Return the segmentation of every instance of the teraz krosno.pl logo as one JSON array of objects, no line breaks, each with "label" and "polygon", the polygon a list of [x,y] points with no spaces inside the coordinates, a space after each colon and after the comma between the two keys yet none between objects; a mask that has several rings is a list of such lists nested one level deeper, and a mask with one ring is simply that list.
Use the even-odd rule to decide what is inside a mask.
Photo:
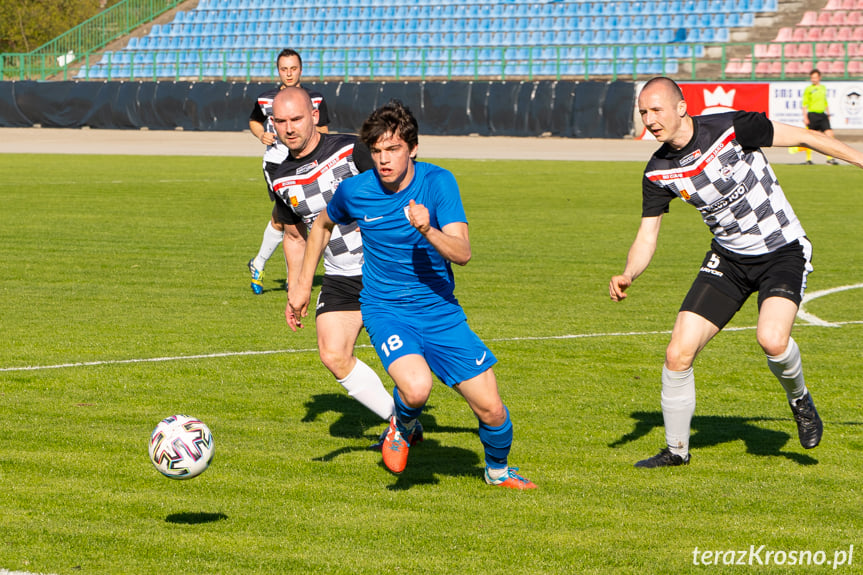
[{"label": "teraz krosno.pl logo", "polygon": [[726,550],[707,550],[696,547],[692,553],[692,559],[693,565],[706,566],[730,565],[763,566],[771,565],[796,567],[821,566],[830,567],[834,570],[842,566],[851,566],[853,562],[854,545],[850,544],[848,549],[838,549],[833,551],[815,550],[788,550],[772,549],[764,545],[751,545],[748,549]]}]

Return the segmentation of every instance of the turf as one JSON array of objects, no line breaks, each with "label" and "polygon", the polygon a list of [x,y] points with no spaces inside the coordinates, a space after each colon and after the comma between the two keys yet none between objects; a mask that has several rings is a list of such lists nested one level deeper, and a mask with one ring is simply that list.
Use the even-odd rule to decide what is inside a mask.
[{"label": "turf", "polygon": [[[812,452],[800,448],[787,404],[754,340],[755,308],[749,302],[697,361],[698,401],[689,467],[652,471],[633,469],[632,462],[655,453],[663,442],[658,376],[674,314],[710,242],[696,211],[677,201],[665,219],[655,260],[620,305],[608,301],[607,280],[621,269],[639,221],[641,163],[438,161],[457,175],[470,221],[473,262],[456,270],[457,294],[473,326],[499,357],[496,373],[516,427],[511,461],[540,488],[522,493],[487,487],[482,480],[482,452],[473,417],[459,396],[438,383],[423,418],[427,440],[412,450],[407,470],[396,478],[367,447],[384,425],[347,396],[316,358],[313,320],[297,335],[284,325],[284,266],[276,258],[268,265],[263,296],[251,294],[245,264],[259,245],[269,210],[257,159],[0,155],[0,488],[0,569],[62,574],[241,573],[703,573],[707,559],[721,564],[764,546],[754,559],[758,573],[787,573],[792,560],[826,571],[846,554],[840,573],[856,570],[863,557],[846,553],[863,542],[861,351],[863,347],[863,289],[851,289],[815,299],[805,309],[833,326],[799,323],[794,336],[801,345],[808,382],[825,421],[824,442]],[[858,220],[863,216],[863,173],[849,166],[775,167],[816,249],[809,293],[863,282]],[[147,439],[160,418],[184,412],[207,421],[217,441],[212,468],[191,481],[163,478],[147,460]],[[357,354],[388,381],[363,334]]]}]

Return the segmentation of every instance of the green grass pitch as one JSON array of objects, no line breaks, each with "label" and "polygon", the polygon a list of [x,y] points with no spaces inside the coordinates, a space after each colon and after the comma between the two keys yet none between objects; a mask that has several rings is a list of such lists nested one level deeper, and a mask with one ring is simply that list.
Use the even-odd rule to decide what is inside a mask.
[{"label": "green grass pitch", "polygon": [[[0,155],[0,561],[0,570],[66,574],[507,573],[676,573],[740,570],[723,563],[754,560],[755,573],[823,572],[857,572],[863,562],[863,374],[863,289],[848,289],[811,300],[805,310],[831,326],[798,322],[794,335],[802,347],[806,377],[825,423],[824,442],[812,452],[800,448],[790,410],[755,341],[755,306],[751,301],[698,358],[692,465],[656,471],[633,469],[634,461],[655,453],[663,444],[659,378],[669,328],[711,238],[695,210],[676,201],[665,220],[654,262],[619,305],[608,300],[607,280],[620,271],[639,222],[641,163],[438,161],[457,175],[470,222],[474,260],[456,272],[457,293],[473,327],[499,357],[496,374],[516,427],[511,459],[540,489],[522,493],[488,487],[481,481],[482,453],[473,416],[459,396],[438,383],[423,418],[427,440],[412,450],[407,470],[396,478],[381,465],[380,454],[365,450],[384,425],[347,396],[317,359],[313,320],[296,335],[284,323],[284,265],[271,259],[261,297],[250,293],[246,263],[257,251],[270,208],[256,158],[50,156]],[[863,212],[863,172],[850,166],[775,166],[815,248],[809,294],[863,283],[860,223]],[[211,426],[216,442],[215,462],[202,476],[186,482],[164,479],[147,460],[147,438],[159,419],[175,413],[193,414]],[[363,333],[357,353],[391,385]]]}]

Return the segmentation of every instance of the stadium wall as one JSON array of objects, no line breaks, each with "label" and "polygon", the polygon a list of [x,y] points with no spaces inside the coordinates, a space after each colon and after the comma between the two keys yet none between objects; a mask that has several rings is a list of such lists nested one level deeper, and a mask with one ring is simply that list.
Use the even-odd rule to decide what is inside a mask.
[{"label": "stadium wall", "polygon": [[[307,88],[321,92],[327,101],[332,130],[342,132],[357,132],[368,113],[392,98],[400,99],[412,109],[418,120],[423,134],[433,135],[534,136],[547,135],[576,138],[623,138],[633,134],[633,110],[636,86],[633,82],[567,81],[541,81],[525,82],[503,81],[432,82],[304,83]],[[31,127],[125,129],[216,131],[240,131],[248,129],[248,118],[257,96],[273,85],[265,83],[208,82],[48,82],[0,82],[0,127]]]}]

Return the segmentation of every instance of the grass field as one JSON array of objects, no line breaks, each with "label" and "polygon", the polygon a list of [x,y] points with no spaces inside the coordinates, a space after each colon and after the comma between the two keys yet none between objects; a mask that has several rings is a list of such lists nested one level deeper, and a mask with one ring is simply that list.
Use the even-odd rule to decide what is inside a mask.
[{"label": "grass field", "polygon": [[[825,423],[824,441],[815,451],[802,450],[784,395],[754,341],[755,307],[749,303],[698,359],[692,465],[656,471],[633,469],[634,461],[655,453],[664,443],[659,397],[659,376],[669,328],[711,238],[695,210],[677,201],[666,218],[654,262],[619,305],[608,301],[607,280],[621,269],[639,221],[641,163],[439,161],[458,177],[471,226],[473,262],[456,270],[457,292],[473,327],[498,355],[497,376],[516,427],[511,462],[540,487],[523,493],[487,487],[482,480],[482,451],[472,414],[458,396],[438,383],[423,418],[427,441],[412,450],[407,470],[397,478],[382,466],[379,454],[365,449],[384,425],[347,396],[316,358],[313,321],[295,335],[284,324],[284,265],[271,259],[263,296],[251,295],[245,263],[257,250],[269,210],[257,158],[50,156],[0,155],[0,569],[59,574],[512,573],[673,574],[691,572],[859,572],[863,563],[863,374],[863,288],[840,291],[807,302],[806,310],[832,327],[801,322],[796,329],[809,385]],[[816,249],[808,293],[863,283],[860,221],[863,214],[863,172],[848,166],[775,167]],[[147,460],[148,435],[160,418],[184,412],[208,422],[217,441],[215,462],[201,477],[185,482],[164,479]],[[385,377],[364,334],[357,354]],[[749,567],[722,566],[731,559],[749,561]]]}]

